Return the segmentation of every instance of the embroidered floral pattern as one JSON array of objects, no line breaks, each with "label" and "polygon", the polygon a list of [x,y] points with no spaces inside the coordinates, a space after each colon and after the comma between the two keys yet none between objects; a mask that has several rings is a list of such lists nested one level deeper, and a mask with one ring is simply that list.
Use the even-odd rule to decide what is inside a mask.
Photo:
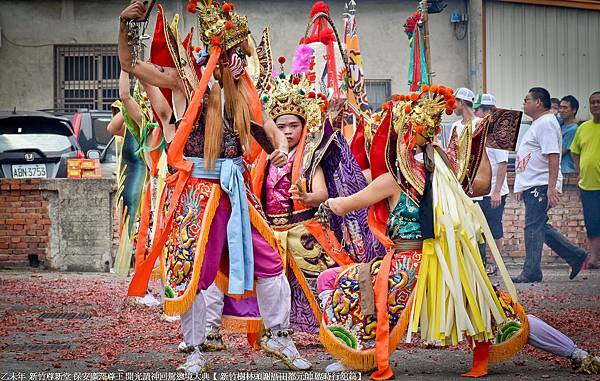
[{"label": "embroidered floral pattern", "polygon": [[[359,272],[360,266],[356,265],[340,276],[332,297],[325,307],[323,316],[325,325],[339,340],[354,349],[365,350],[373,349],[375,344],[377,321],[375,315],[363,315],[360,303]],[[412,291],[416,283],[421,259],[420,251],[395,252],[389,275],[388,312],[390,331],[398,322],[400,317],[408,302]],[[370,271],[373,284],[381,266],[381,260],[372,263]]]},{"label": "embroidered floral pattern", "polygon": [[169,297],[178,297],[184,294],[192,278],[192,271],[200,233],[204,209],[212,191],[210,183],[204,182],[200,179],[190,179],[183,192],[174,214],[173,225],[163,251],[166,273],[166,279],[165,294]]}]

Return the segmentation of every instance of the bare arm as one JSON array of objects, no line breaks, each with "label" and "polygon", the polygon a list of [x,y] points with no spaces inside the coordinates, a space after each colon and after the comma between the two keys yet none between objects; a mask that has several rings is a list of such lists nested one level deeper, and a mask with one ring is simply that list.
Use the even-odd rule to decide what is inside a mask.
[{"label": "bare arm", "polygon": [[352,211],[368,207],[382,200],[399,195],[400,190],[395,181],[394,177],[390,173],[386,173],[378,177],[362,190],[355,194],[347,197],[341,197],[328,200],[328,204],[333,212],[338,215],[344,215]]},{"label": "bare arm", "polygon": [[490,200],[492,208],[497,208],[501,203],[501,190],[506,177],[507,169],[507,162],[503,162],[498,164],[494,189],[491,190]]},{"label": "bare arm", "polygon": [[571,151],[571,156],[574,162],[576,169],[577,173],[581,172],[580,171],[580,159],[579,155],[575,154],[572,152]]},{"label": "bare arm", "polygon": [[172,141],[175,135],[176,131],[175,125],[170,122],[172,111],[167,101],[161,92],[160,89],[152,85],[142,82],[147,94],[153,109],[156,113],[161,123],[165,140],[168,144]]},{"label": "bare arm", "polygon": [[274,166],[278,167],[283,167],[287,163],[289,151],[287,140],[283,132],[279,130],[273,120],[264,112],[263,113],[264,124],[263,129],[267,138],[275,148],[269,155],[269,159]]},{"label": "bare arm", "polygon": [[174,68],[165,68],[141,61],[133,62],[130,46],[128,44],[128,30],[126,20],[130,20],[139,18],[145,14],[145,8],[141,2],[134,2],[127,7],[121,14],[121,20],[119,29],[118,46],[118,54],[122,70],[134,76],[143,81],[159,87],[174,89],[179,87],[179,80],[177,72]]},{"label": "bare arm", "polygon": [[287,140],[283,132],[278,129],[274,121],[270,118],[266,116],[263,128],[264,128],[266,134],[268,139],[272,143],[276,150],[279,150],[283,152],[288,153],[289,150]]},{"label": "bare arm", "polygon": [[124,119],[121,111],[120,111],[112,118],[107,127],[107,130],[111,135],[116,136],[124,136],[125,128],[124,123]]},{"label": "bare arm", "polygon": [[317,207],[329,197],[324,173],[321,167],[318,166],[313,177],[312,188],[312,192],[305,192],[299,184],[292,185],[290,191],[291,195],[291,199],[298,200],[305,204],[313,207]]},{"label": "bare arm", "polygon": [[558,177],[559,164],[560,160],[560,156],[557,152],[552,154],[548,154],[549,177],[548,184],[548,189],[556,189],[556,185]]},{"label": "bare arm", "polygon": [[133,98],[130,93],[129,80],[129,74],[121,70],[119,81],[119,93],[121,101],[126,108],[127,113],[132,120],[140,127],[142,123],[142,118],[141,109],[139,105]]},{"label": "bare arm", "polygon": [[502,186],[506,178],[507,170],[507,163],[500,163],[499,162],[496,176],[495,191],[500,192],[502,188]]}]

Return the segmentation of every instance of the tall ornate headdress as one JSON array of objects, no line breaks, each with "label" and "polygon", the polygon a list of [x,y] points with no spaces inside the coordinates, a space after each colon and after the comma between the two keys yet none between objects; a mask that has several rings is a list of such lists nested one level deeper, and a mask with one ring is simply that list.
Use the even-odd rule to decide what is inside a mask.
[{"label": "tall ornate headdress", "polygon": [[250,33],[247,23],[247,17],[237,14],[234,10],[234,4],[232,3],[209,0],[190,0],[188,3],[188,11],[198,14],[200,26],[201,38],[204,44],[208,47],[220,46],[227,50],[244,41],[246,41]]},{"label": "tall ornate headdress", "polygon": [[444,112],[450,116],[455,108],[455,100],[452,89],[444,86],[429,85],[423,85],[420,92],[413,93],[406,95],[398,95],[394,96],[393,100],[384,105],[384,109],[392,108],[393,116],[393,126],[399,136],[407,137],[406,134],[411,136],[420,135],[431,142],[439,132],[441,125],[441,119]]},{"label": "tall ornate headdress", "polygon": [[287,76],[284,71],[283,64],[286,62],[284,56],[277,59],[281,66],[281,71],[278,75],[267,88],[265,93],[261,96],[261,100],[269,116],[274,120],[281,115],[288,114],[296,115],[304,120],[308,131],[312,133],[319,131],[323,124],[325,112],[327,105],[326,96],[318,92],[318,94],[311,90],[312,84],[303,72],[296,73]]},{"label": "tall ornate headdress", "polygon": [[[401,188],[416,202],[424,190],[426,175],[425,167],[417,162],[414,156],[415,144],[424,145],[432,142],[440,131],[442,114],[452,114],[455,107],[455,100],[452,89],[441,85],[422,85],[421,91],[405,95],[395,95],[392,100],[383,105],[383,120],[380,127],[389,126],[382,131],[388,130],[386,141],[373,142],[371,154],[371,163],[379,159],[378,155],[385,151],[384,157],[388,171],[393,174],[402,174],[396,178]],[[381,146],[382,142],[386,147],[374,148],[375,145]]]}]

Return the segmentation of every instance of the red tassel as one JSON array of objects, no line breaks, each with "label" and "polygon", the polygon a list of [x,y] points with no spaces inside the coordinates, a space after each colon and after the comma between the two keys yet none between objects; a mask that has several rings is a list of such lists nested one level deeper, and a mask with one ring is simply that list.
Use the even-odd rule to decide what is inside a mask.
[{"label": "red tassel", "polygon": [[314,17],[317,13],[325,13],[329,15],[330,8],[329,7],[325,2],[321,1],[318,1],[314,3],[310,13],[310,18]]},{"label": "red tassel", "polygon": [[188,3],[187,8],[188,12],[192,13],[196,13],[197,9],[197,4],[198,0],[190,0]]}]

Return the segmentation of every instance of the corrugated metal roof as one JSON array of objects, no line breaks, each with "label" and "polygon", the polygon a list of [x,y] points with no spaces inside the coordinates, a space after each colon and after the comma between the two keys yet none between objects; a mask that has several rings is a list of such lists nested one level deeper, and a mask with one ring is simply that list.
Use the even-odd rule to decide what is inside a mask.
[{"label": "corrugated metal roof", "polygon": [[489,1],[486,4],[486,78],[487,92],[494,94],[500,107],[521,109],[523,100],[529,88],[539,86],[546,88],[553,97],[560,98],[570,94],[575,96],[580,102],[579,119],[589,119],[589,96],[592,92],[600,90],[600,12],[595,11]]}]

